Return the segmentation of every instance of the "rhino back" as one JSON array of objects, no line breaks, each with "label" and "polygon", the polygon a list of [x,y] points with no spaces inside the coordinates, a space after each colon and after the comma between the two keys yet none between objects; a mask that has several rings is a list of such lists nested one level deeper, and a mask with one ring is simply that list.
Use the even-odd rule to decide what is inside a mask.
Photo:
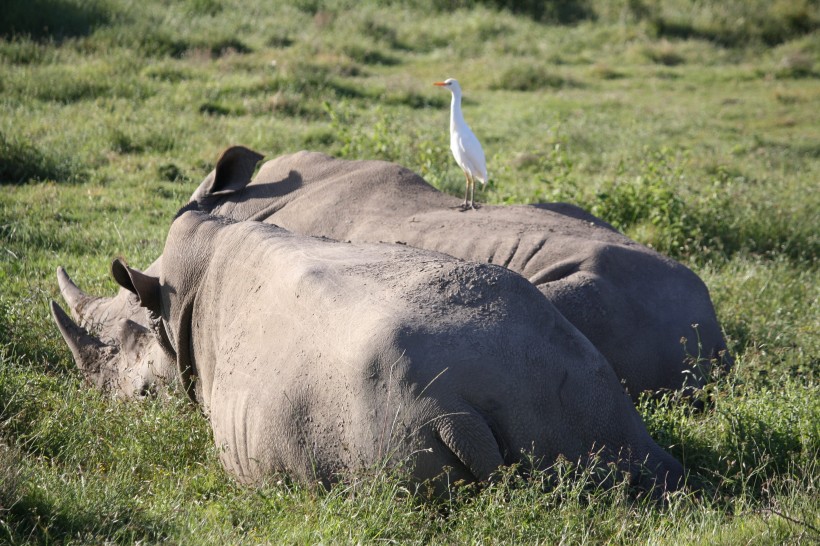
[{"label": "rhino back", "polygon": [[455,198],[440,193],[413,172],[393,164],[376,161],[343,161],[316,153],[302,152],[267,162],[245,191],[254,198],[237,200],[226,198],[214,208],[220,214],[275,223],[293,231],[345,241],[402,243],[473,261],[495,263],[520,273],[541,289],[550,301],[605,354],[621,379],[626,381],[632,393],[681,386],[688,356],[710,358],[726,346],[705,284],[686,267],[618,233],[611,226],[568,204],[529,206],[484,206],[475,211],[461,211]]}]

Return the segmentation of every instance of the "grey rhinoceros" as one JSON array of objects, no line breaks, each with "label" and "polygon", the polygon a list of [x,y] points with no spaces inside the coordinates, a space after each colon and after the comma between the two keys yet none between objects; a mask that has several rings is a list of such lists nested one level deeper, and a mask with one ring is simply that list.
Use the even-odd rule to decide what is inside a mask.
[{"label": "grey rhinoceros", "polygon": [[208,416],[224,466],[242,482],[258,483],[281,471],[301,480],[333,481],[339,476],[379,466],[408,464],[413,480],[431,480],[449,468],[449,480],[486,480],[500,466],[521,461],[527,451],[543,466],[561,456],[580,461],[598,449],[642,485],[671,491],[680,485],[683,467],[652,440],[605,358],[524,278],[499,266],[462,261],[442,254],[399,245],[343,243],[293,234],[277,226],[258,222],[237,222],[189,210],[176,219],[168,234],[159,278],[130,268],[119,258],[112,266],[113,277],[149,311],[150,323],[185,387]]},{"label": "grey rhinoceros", "polygon": [[[601,220],[570,204],[546,204],[531,206],[488,206],[462,213],[458,199],[439,192],[411,170],[383,161],[343,161],[320,153],[300,152],[266,162],[252,180],[253,171],[262,156],[242,146],[225,150],[214,168],[190,198],[200,209],[236,219],[272,222],[294,232],[352,242],[392,242],[441,252],[466,260],[499,264],[525,276],[603,353],[635,401],[641,392],[703,385],[715,362],[726,368],[731,361],[706,286],[693,272],[681,264],[627,238]],[[63,321],[63,332],[76,357],[85,346],[84,363],[77,359],[81,368],[100,370],[161,368],[156,351],[137,326],[146,324],[138,307],[123,290],[114,298],[93,298],[81,292],[61,269],[57,277],[72,314],[85,326],[94,326],[102,340],[85,337],[85,333]],[[161,257],[148,270],[157,273],[161,267]],[[130,347],[124,350],[119,338],[127,339]],[[92,380],[100,383],[99,372]]]}]

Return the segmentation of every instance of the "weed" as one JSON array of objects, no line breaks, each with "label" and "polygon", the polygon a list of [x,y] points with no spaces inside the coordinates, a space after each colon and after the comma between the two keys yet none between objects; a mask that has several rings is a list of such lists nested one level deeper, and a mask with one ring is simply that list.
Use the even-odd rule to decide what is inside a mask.
[{"label": "weed", "polygon": [[355,61],[364,64],[390,65],[394,65],[399,63],[398,59],[393,56],[385,54],[378,49],[360,45],[351,44],[343,47],[342,52]]},{"label": "weed", "polygon": [[503,89],[518,91],[533,91],[547,89],[556,89],[566,87],[576,87],[580,85],[579,83],[561,76],[552,73],[546,70],[543,66],[537,65],[526,65],[517,63],[511,66],[502,72],[492,84],[490,88],[498,90]]},{"label": "weed", "polygon": [[685,63],[686,61],[685,57],[679,53],[674,45],[667,41],[664,40],[659,43],[646,48],[645,55],[653,62],[667,66],[676,66]]},{"label": "weed", "polygon": [[679,254],[692,240],[694,223],[690,218],[686,205],[677,190],[683,174],[681,167],[670,162],[669,150],[659,150],[643,161],[641,170],[643,174],[629,182],[613,182],[604,186],[596,195],[590,211],[621,230],[631,228],[641,231],[642,238],[652,246],[664,252]]},{"label": "weed", "polygon": [[158,176],[162,179],[170,182],[185,181],[189,180],[189,178],[179,166],[174,163],[166,163],[158,166]]}]

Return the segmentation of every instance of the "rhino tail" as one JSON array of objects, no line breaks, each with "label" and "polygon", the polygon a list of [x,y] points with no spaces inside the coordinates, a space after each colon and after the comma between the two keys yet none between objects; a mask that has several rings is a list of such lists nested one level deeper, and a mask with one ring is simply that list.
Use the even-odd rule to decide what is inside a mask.
[{"label": "rhino tail", "polygon": [[478,481],[489,481],[494,472],[504,464],[500,445],[486,420],[474,410],[469,410],[448,414],[437,421],[436,431],[443,444],[454,454]]},{"label": "rhino tail", "polygon": [[75,323],[56,302],[50,301],[51,316],[58,327],[63,338],[71,351],[76,364],[88,381],[104,389],[108,378],[105,369],[116,356],[118,352],[118,348],[106,344],[89,334],[86,330]]}]

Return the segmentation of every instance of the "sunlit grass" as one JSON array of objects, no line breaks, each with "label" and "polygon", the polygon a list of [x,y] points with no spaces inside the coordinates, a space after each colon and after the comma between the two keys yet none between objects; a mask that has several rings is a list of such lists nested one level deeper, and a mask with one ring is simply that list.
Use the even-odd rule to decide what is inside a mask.
[{"label": "sunlit grass", "polygon": [[[404,543],[759,543],[810,542],[818,538],[820,299],[817,265],[820,199],[820,34],[817,2],[711,2],[606,0],[564,3],[569,11],[497,11],[504,2],[416,0],[400,5],[340,0],[265,3],[215,0],[16,2],[0,24],[0,414],[0,543],[254,543],[394,541]],[[594,488],[583,475],[535,475],[525,482],[512,471],[487,488],[454,490],[452,498],[431,501],[393,474],[352,477],[330,491],[277,479],[261,488],[240,487],[222,471],[205,417],[181,398],[124,404],[86,389],[50,319],[47,302],[59,297],[53,270],[63,264],[82,287],[98,295],[115,293],[107,269],[115,255],[143,268],[160,253],[170,220],[227,145],[243,144],[271,156],[307,148],[343,157],[394,160],[420,173],[436,187],[456,195],[463,191],[461,174],[449,154],[447,133],[449,96],[430,84],[445,77],[458,77],[465,91],[464,115],[484,145],[491,182],[477,197],[488,203],[574,202],[696,270],[709,288],[736,362],[733,372],[709,385],[707,410],[697,413],[673,398],[644,400],[639,408],[655,440],[685,463],[698,493],[678,495],[661,505],[638,498],[622,482],[609,489]],[[551,24],[572,17],[573,25]]]}]

